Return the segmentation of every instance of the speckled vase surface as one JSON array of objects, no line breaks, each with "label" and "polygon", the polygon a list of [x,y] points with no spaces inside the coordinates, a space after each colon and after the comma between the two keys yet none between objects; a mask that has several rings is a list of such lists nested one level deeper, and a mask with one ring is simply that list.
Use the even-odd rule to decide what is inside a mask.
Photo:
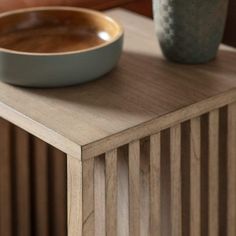
[{"label": "speckled vase surface", "polygon": [[227,14],[228,0],[153,0],[154,15],[157,33],[161,48],[166,58],[172,61],[188,64],[194,64],[205,63],[215,58],[223,36]]}]

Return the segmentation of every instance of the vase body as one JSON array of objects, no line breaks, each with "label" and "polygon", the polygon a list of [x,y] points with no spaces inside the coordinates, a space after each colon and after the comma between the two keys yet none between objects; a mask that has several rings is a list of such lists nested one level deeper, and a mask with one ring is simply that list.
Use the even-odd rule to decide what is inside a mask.
[{"label": "vase body", "polygon": [[228,0],[153,0],[153,6],[156,29],[161,48],[166,58],[172,61],[181,63],[194,64],[205,63],[215,58],[220,44],[222,40],[224,31],[227,14]]}]

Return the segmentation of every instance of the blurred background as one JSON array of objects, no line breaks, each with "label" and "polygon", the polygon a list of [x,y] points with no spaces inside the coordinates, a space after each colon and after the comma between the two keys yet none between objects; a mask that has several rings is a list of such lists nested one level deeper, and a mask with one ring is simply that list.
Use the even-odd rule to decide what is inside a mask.
[{"label": "blurred background", "polygon": [[[84,7],[101,10],[117,7],[122,7],[149,17],[152,17],[152,0],[0,0],[0,10],[1,12],[13,9],[29,7],[36,6],[43,6],[64,5],[73,6]],[[229,12],[225,31],[224,42],[232,46],[236,46],[236,13],[235,15],[236,9],[236,0],[230,0],[229,8]]]}]

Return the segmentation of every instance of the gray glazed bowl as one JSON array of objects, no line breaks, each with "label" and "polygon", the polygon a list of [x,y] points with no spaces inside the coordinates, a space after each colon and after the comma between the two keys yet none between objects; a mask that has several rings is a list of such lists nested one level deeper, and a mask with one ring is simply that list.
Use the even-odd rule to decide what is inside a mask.
[{"label": "gray glazed bowl", "polygon": [[120,57],[122,50],[124,33],[123,29],[119,24],[109,17],[101,13],[94,11],[85,9],[68,7],[41,7],[8,12],[0,15],[0,80],[4,82],[16,85],[28,87],[57,87],[68,86],[82,83],[96,79],[112,70],[116,65]]}]

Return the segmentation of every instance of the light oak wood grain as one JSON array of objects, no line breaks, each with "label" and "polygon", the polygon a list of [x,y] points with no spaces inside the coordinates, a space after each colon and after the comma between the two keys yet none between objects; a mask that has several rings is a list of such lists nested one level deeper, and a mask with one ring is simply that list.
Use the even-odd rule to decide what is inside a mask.
[{"label": "light oak wood grain", "polygon": [[155,134],[161,130],[180,122],[197,116],[206,112],[235,101],[235,78],[236,68],[234,64],[236,57],[235,49],[221,47],[217,60],[206,65],[188,66],[169,63],[164,60],[157,42],[152,21],[122,10],[112,10],[107,13],[122,23],[126,31],[124,51],[117,69],[100,80],[85,85],[62,89],[44,90],[21,89],[0,83],[0,115],[17,125],[66,153],[79,158],[82,146],[83,158],[88,158],[96,156],[140,138],[150,135],[150,130]]},{"label": "light oak wood grain", "polygon": [[170,161],[171,171],[171,221],[171,225],[172,235],[179,236],[183,235],[182,234],[182,203],[181,198],[182,200],[181,191],[181,127],[182,126],[179,125],[172,127],[170,131],[171,153]]},{"label": "light oak wood grain", "polygon": [[102,156],[95,158],[94,162],[94,196],[95,224],[95,229],[96,235],[101,236],[107,235],[106,234],[106,184],[106,169],[105,158],[103,154]]},{"label": "light oak wood grain", "polygon": [[82,163],[82,205],[83,203],[82,210],[82,220],[83,224],[82,233],[83,236],[94,236],[95,232],[95,219],[94,214],[95,216],[94,207],[94,162],[94,158],[93,158]]},{"label": "light oak wood grain", "polygon": [[68,236],[82,236],[82,163],[78,160],[75,158],[68,156],[67,157],[67,189],[68,187],[67,193],[67,197],[68,201],[67,205],[68,211],[67,215],[68,219],[68,225],[67,223],[68,229]]},{"label": "light oak wood grain", "polygon": [[117,223],[118,231],[118,236],[129,236],[129,166],[128,147],[127,145],[118,149],[118,200],[118,219]]},{"label": "light oak wood grain", "polygon": [[209,236],[219,235],[219,213],[218,215],[219,209],[219,181],[218,183],[219,177],[219,110],[215,110],[209,113],[209,169],[209,188],[208,192],[209,196],[209,221],[208,219],[209,225]]},{"label": "light oak wood grain", "polygon": [[[67,202],[68,236],[100,236],[111,235],[126,236],[169,235],[198,236],[203,233],[213,235],[228,230],[229,236],[235,236],[236,203],[235,162],[236,130],[235,112],[236,90],[235,71],[235,50],[222,47],[217,60],[206,65],[192,66],[176,65],[164,61],[157,45],[152,23],[148,20],[120,10],[115,10],[108,13],[125,23],[127,37],[124,54],[117,69],[102,79],[85,85],[70,88],[47,90],[36,90],[17,88],[0,83],[0,115],[46,142],[41,141],[32,136],[31,185],[34,191],[33,198],[33,209],[34,235],[52,235],[55,230],[56,221],[63,221],[65,216],[60,216],[59,209],[52,209],[66,201],[58,199],[52,203],[53,196],[65,192],[65,179],[59,174],[60,170],[64,173],[67,164]],[[9,161],[11,157],[11,126],[5,122],[2,128],[4,136],[0,136],[5,146],[0,146],[1,151],[0,161],[4,167],[4,172],[0,172],[0,184],[5,192],[5,196],[0,196],[0,225],[6,224],[6,232],[11,236],[12,208],[11,187],[13,183],[11,165]],[[226,158],[219,162],[218,151],[222,157],[226,156],[225,146],[228,140],[227,179],[226,168],[220,166]],[[223,178],[228,190],[225,195],[218,190],[219,175]],[[218,109],[228,104],[228,121],[225,116],[219,120]],[[48,143],[67,154],[67,163],[63,165],[64,154],[51,148]],[[223,122],[228,128],[227,134],[223,134],[225,130],[221,127]],[[6,210],[8,219],[8,223],[1,216]],[[1,177],[7,177],[7,182],[3,182]],[[57,214],[56,219],[50,219],[53,214]],[[60,209],[65,212],[66,204]],[[56,178],[61,181],[53,183]],[[204,192],[208,185],[210,190]],[[223,191],[226,187],[219,186]],[[59,226],[65,228],[64,223]]]},{"label": "light oak wood grain", "polygon": [[140,234],[140,143],[139,141],[135,141],[130,144],[129,145],[129,232],[130,236],[139,236]]},{"label": "light oak wood grain", "polygon": [[105,156],[106,162],[106,235],[109,236],[116,236],[117,234],[117,150],[113,150],[113,151],[106,153],[106,158]]},{"label": "light oak wood grain", "polygon": [[161,182],[160,180],[161,174],[160,170],[161,166],[161,137],[159,132],[158,134],[152,135],[150,138],[150,235],[154,235],[161,230],[161,213],[160,215],[161,209]]},{"label": "light oak wood grain", "polygon": [[228,236],[232,236],[236,234],[236,226],[235,222],[236,216],[236,203],[235,199],[236,193],[236,103],[235,103],[228,105],[228,169],[227,167],[228,175],[228,186],[227,184],[228,192],[228,199],[227,203],[228,209],[227,224]]},{"label": "light oak wood grain", "polygon": [[201,121],[199,117],[191,120],[191,149],[190,170],[190,235],[193,236],[199,236],[201,231],[201,213],[200,215],[201,209],[201,188],[200,183],[201,175],[200,171],[201,171],[200,167],[201,163],[200,164],[201,159],[200,154],[200,145],[201,141],[200,128],[200,123]]}]

